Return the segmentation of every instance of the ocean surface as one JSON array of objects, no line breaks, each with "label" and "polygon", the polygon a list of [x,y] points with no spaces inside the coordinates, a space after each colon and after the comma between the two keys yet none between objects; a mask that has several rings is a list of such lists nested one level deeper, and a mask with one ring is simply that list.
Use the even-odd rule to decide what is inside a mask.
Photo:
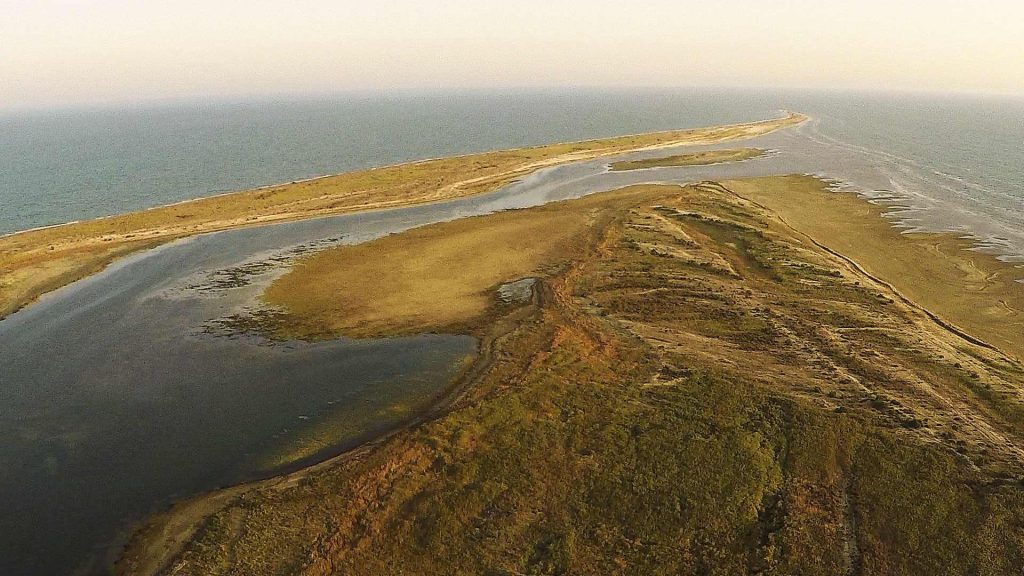
[{"label": "ocean surface", "polygon": [[364,95],[289,101],[194,103],[0,114],[0,234],[134,210],[246,188],[419,159],[554,142],[764,119],[783,109],[804,112],[816,118],[816,138],[825,145],[841,147],[885,165],[891,181],[882,188],[913,199],[912,205],[929,213],[907,215],[926,227],[960,230],[996,243],[1004,253],[1024,254],[1024,98],[697,90],[644,90],[426,94],[393,96]]},{"label": "ocean surface", "polygon": [[130,211],[235,190],[420,159],[596,137],[763,119],[772,115],[773,105],[746,96],[697,93],[565,93],[457,94],[393,96],[354,96],[329,100],[198,103],[118,109],[69,110],[0,115],[0,233]]},{"label": "ocean surface", "polygon": [[[842,152],[848,158],[869,163],[882,178],[854,188],[863,193],[890,193],[903,198],[908,209],[896,218],[912,229],[956,231],[973,236],[999,254],[1013,255],[1010,259],[1020,261],[1024,251],[1024,99],[1005,98],[837,95],[828,97],[794,96],[786,100],[789,107],[812,115],[815,119],[804,132],[820,146]],[[844,177],[842,161],[835,164],[824,163],[817,169],[825,175]]]},{"label": "ocean surface", "polygon": [[[387,340],[276,344],[217,332],[218,320],[252,306],[262,287],[299,255],[325,246],[359,242],[423,224],[581,196],[639,182],[681,182],[783,173],[819,173],[868,196],[899,197],[891,218],[901,227],[961,230],[1003,255],[1024,254],[1023,103],[1006,100],[911,98],[893,96],[684,92],[488,94],[142,108],[10,116],[0,119],[0,220],[9,231],[162,204],[219,192],[426,157],[635,132],[763,119],[789,108],[810,114],[813,121],[748,142],[775,153],[743,163],[611,173],[606,158],[545,169],[489,194],[429,205],[236,230],[188,239],[123,259],[99,274],[56,291],[0,323],[0,575],[44,575],[99,570],[136,521],[178,499],[332,454],[362,437],[402,420],[401,406],[426,406],[441,393],[475,343],[468,336],[432,335]],[[623,156],[632,159],[671,153],[658,151]],[[224,287],[223,277],[244,279]]]}]

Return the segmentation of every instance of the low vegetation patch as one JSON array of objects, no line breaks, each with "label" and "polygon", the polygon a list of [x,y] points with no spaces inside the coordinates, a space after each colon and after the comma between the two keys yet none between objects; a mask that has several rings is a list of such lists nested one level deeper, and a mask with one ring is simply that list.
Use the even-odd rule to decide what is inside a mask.
[{"label": "low vegetation patch", "polygon": [[614,162],[610,164],[611,171],[623,171],[664,167],[675,167],[694,166],[743,161],[759,157],[767,154],[765,150],[754,148],[743,148],[739,149],[713,150],[657,158],[629,161]]}]

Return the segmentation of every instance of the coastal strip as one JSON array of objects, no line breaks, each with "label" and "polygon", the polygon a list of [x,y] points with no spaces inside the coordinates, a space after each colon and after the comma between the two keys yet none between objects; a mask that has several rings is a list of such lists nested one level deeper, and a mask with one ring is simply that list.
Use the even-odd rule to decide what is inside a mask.
[{"label": "coastal strip", "polygon": [[691,144],[698,145],[751,138],[803,122],[807,117],[793,112],[781,118],[741,124],[634,135],[427,160],[276,185],[169,205],[137,212],[16,233],[0,238],[0,318],[5,317],[48,292],[101,270],[115,259],[181,238],[216,231],[369,210],[385,209],[440,201],[488,192],[538,169],[602,156]]},{"label": "coastal strip", "polygon": [[1022,270],[992,255],[976,250],[974,240],[951,233],[903,232],[884,217],[886,207],[863,199],[854,194],[836,191],[816,178],[801,176],[789,176],[780,178],[746,179],[721,182],[729,191],[758,204],[824,247],[856,263],[865,273],[891,284],[899,294],[927,311],[963,338],[995,347],[1013,358],[1024,361],[1024,288],[1018,281]]}]

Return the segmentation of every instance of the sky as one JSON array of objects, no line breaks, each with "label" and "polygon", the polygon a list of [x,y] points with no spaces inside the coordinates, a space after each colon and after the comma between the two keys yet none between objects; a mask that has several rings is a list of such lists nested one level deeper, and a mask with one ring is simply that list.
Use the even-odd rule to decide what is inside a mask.
[{"label": "sky", "polygon": [[293,0],[274,2],[259,0],[0,0],[0,109],[99,104],[186,98],[227,98],[369,91],[579,87],[747,87],[988,92],[1024,96],[1024,1],[793,0],[615,0]]}]

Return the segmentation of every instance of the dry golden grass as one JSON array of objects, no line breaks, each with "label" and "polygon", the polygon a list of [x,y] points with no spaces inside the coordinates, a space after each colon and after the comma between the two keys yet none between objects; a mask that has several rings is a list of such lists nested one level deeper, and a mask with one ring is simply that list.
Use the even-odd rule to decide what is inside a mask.
[{"label": "dry golden grass", "polygon": [[338,336],[360,337],[458,330],[479,319],[494,302],[494,291],[499,284],[536,274],[578,256],[591,240],[589,230],[602,228],[626,203],[635,203],[638,194],[651,193],[633,189],[610,201],[604,197],[557,203],[525,211],[509,211],[483,217],[469,218],[417,229],[355,246],[342,246],[302,259],[291,271],[271,285],[263,296],[265,302],[284,311],[276,327],[277,336],[309,338]]},{"label": "dry golden grass", "polygon": [[0,238],[0,319],[46,292],[95,272],[126,253],[195,234],[233,228],[350,212],[430,202],[486,192],[539,168],[609,154],[688,143],[703,144],[752,137],[804,121],[805,116],[793,114],[781,119],[753,123],[638,135],[502,151],[410,163],[228,194],[137,212],[20,233]]},{"label": "dry golden grass", "polygon": [[913,233],[904,235],[881,216],[883,208],[849,194],[831,192],[817,179],[799,176],[763,178],[722,182],[725,186],[741,195],[767,207],[794,227],[829,248],[855,261],[869,273],[890,283],[908,298],[948,322],[1020,359],[1024,359],[1024,285],[1016,281],[1024,272],[987,254],[969,250],[971,243],[952,234]]}]

